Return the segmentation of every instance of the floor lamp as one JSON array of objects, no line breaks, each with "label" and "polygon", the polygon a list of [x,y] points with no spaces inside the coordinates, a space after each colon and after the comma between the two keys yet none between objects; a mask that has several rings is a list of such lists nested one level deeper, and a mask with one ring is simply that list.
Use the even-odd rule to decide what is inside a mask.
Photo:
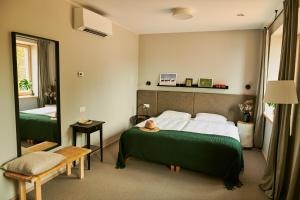
[{"label": "floor lamp", "polygon": [[[297,93],[294,81],[292,80],[281,80],[279,81],[268,81],[267,84],[264,100],[265,103],[272,103],[276,105],[281,104],[297,104],[298,102]],[[277,160],[278,147],[278,143],[276,144],[275,153],[274,173],[273,194],[273,199],[275,198],[276,180]],[[279,134],[277,134],[277,142],[279,138]]]}]

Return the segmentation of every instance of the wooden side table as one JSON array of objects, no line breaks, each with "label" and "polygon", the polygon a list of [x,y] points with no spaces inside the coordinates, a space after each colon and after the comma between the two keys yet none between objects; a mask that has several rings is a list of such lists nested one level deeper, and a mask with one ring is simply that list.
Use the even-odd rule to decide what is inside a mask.
[{"label": "wooden side table", "polygon": [[[77,133],[81,133],[86,134],[87,140],[87,144],[83,147],[90,149],[91,149],[91,153],[90,152],[87,156],[88,164],[88,170],[90,170],[90,154],[94,152],[98,150],[100,150],[100,154],[101,162],[103,162],[103,124],[106,122],[101,121],[97,121],[93,120],[93,123],[88,125],[84,125],[77,123],[71,125],[71,126],[73,130],[73,146],[76,146],[76,139]],[[95,131],[99,131],[100,133],[100,146],[91,145],[90,138],[91,133],[97,132]]]},{"label": "wooden side table", "polygon": [[242,146],[246,148],[252,148],[253,146],[253,137],[254,127],[254,123],[250,122],[246,122],[238,121],[237,124],[239,134]]}]

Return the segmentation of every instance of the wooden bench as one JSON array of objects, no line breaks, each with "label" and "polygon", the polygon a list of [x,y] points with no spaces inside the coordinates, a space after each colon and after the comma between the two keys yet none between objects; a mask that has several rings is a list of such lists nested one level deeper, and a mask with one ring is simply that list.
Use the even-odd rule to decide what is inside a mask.
[{"label": "wooden bench", "polygon": [[5,172],[4,174],[6,177],[14,179],[18,181],[19,195],[19,199],[22,200],[26,200],[26,182],[33,183],[34,183],[35,191],[35,198],[36,200],[40,200],[42,199],[41,188],[41,180],[42,178],[47,176],[52,173],[55,172],[64,167],[66,167],[66,173],[68,176],[71,174],[72,162],[75,161],[79,160],[79,167],[80,171],[79,174],[79,178],[82,179],[84,178],[84,156],[85,156],[91,152],[91,150],[89,149],[71,146],[70,147],[66,147],[54,152],[63,155],[67,158],[62,162],[49,170],[37,175],[29,176],[11,172]]}]

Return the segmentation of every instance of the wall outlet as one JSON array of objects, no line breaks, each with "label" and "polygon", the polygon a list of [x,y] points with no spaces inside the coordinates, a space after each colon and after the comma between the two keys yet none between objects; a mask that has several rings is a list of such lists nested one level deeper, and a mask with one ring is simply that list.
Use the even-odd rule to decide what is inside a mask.
[{"label": "wall outlet", "polygon": [[150,104],[143,104],[143,107],[146,108],[150,108]]},{"label": "wall outlet", "polygon": [[85,106],[81,106],[80,109],[80,113],[82,113],[86,112],[86,107]]},{"label": "wall outlet", "polygon": [[78,72],[78,77],[84,77],[85,73],[84,75],[84,72]]}]

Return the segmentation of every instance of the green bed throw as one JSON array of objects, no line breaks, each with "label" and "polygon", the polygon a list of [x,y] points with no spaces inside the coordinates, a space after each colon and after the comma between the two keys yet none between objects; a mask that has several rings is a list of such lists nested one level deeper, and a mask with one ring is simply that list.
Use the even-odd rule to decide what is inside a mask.
[{"label": "green bed throw", "polygon": [[21,136],[21,139],[24,140],[29,139],[37,141],[48,141],[57,142],[58,140],[58,133],[57,120],[52,120],[50,116],[47,116],[38,114],[34,114],[24,113],[20,112],[20,117],[19,128]]},{"label": "green bed throw", "polygon": [[225,186],[229,189],[231,189],[235,186],[240,186],[239,175],[244,166],[242,149],[240,142],[230,137],[216,135],[204,134],[180,131],[166,130],[162,130],[156,133],[150,132],[142,132],[139,128],[135,127],[124,132],[121,136],[119,143],[119,148],[118,159],[116,164],[116,168],[125,168],[125,159],[131,156],[144,160],[155,162],[168,165],[178,165],[184,168],[202,172],[223,178]]}]

